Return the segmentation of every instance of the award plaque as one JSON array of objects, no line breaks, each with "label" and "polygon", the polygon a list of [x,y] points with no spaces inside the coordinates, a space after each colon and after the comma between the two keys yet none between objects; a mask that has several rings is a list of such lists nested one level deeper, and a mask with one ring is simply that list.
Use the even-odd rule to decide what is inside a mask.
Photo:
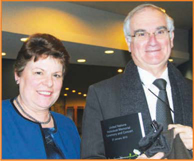
[{"label": "award plaque", "polygon": [[101,121],[101,124],[104,142],[105,150],[106,155],[107,159],[135,159],[140,153],[138,149],[138,143],[141,138],[145,136],[145,135],[141,113],[136,113],[128,115],[114,118],[113,118]]}]

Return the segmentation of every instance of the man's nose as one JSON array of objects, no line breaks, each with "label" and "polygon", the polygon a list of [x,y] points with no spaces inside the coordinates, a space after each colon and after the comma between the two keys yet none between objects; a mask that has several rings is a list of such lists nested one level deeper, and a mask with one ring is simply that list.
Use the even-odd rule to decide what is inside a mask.
[{"label": "man's nose", "polygon": [[155,35],[156,34],[150,34],[149,37],[148,41],[149,45],[154,46],[158,43],[157,39]]}]

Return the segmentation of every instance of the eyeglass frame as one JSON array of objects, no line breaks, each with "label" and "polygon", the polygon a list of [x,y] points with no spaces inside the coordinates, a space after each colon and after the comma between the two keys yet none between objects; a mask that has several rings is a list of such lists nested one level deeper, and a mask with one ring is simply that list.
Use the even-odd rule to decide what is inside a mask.
[{"label": "eyeglass frame", "polygon": [[167,30],[167,33],[172,32],[166,28],[168,27],[162,26],[160,27],[158,27],[155,32],[151,33],[146,31],[147,30],[140,29],[135,31],[134,35],[128,35],[128,36],[136,38],[134,37],[136,37],[136,33],[141,32],[143,32],[147,34],[148,35],[150,36],[148,37],[149,39],[152,33],[155,37],[156,35],[156,33],[158,30],[165,29],[166,32]]}]

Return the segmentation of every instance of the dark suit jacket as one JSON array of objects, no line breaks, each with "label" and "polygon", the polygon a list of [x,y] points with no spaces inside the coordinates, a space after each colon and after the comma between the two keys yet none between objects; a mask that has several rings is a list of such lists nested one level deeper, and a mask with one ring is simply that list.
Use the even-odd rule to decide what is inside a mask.
[{"label": "dark suit jacket", "polygon": [[[145,95],[138,72],[137,68],[133,61],[130,61],[127,65],[124,73],[90,86],[88,92],[86,106],[83,117],[82,133],[81,154],[81,158],[105,158],[105,154],[102,134],[100,122],[102,120],[116,117],[133,113],[142,112],[143,121],[146,135],[150,131],[151,127],[151,118],[148,107]],[[169,79],[170,79],[173,98],[175,121],[173,121],[177,124],[181,124],[185,125],[192,126],[192,82],[185,79],[177,69],[170,63],[168,65]]]}]

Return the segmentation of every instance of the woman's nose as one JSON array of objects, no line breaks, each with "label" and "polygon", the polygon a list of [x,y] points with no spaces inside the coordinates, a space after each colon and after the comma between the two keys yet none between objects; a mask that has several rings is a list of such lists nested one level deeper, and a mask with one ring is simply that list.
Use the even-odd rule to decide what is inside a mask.
[{"label": "woman's nose", "polygon": [[52,87],[53,85],[53,80],[52,76],[49,76],[45,77],[44,81],[44,85],[49,86],[47,87]]}]

